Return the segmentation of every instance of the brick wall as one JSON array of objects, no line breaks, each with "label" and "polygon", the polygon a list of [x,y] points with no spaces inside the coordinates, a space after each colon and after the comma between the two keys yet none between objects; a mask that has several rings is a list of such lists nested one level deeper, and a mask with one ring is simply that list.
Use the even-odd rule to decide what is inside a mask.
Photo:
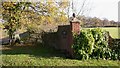
[{"label": "brick wall", "polygon": [[72,31],[71,30],[71,26],[69,25],[64,25],[62,26],[58,26],[58,30],[57,35],[58,33],[58,37],[59,41],[58,39],[60,50],[61,50],[65,51],[67,55],[73,56],[73,51],[71,47],[72,47],[73,39]]},{"label": "brick wall", "polygon": [[71,48],[73,43],[73,33],[75,33],[79,34],[80,32],[80,23],[77,21],[73,21],[75,22],[70,22],[70,25],[62,25],[58,26],[58,28],[57,32],[51,33],[46,33],[42,36],[44,44],[48,46],[54,47],[54,48],[66,53],[67,56],[72,57],[73,57],[73,49]]}]

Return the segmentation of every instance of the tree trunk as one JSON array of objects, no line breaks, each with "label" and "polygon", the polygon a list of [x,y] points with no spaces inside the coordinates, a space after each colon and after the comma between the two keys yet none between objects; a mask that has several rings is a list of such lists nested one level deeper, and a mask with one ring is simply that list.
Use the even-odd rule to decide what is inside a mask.
[{"label": "tree trunk", "polygon": [[9,45],[12,46],[13,46],[14,41],[13,40],[13,32],[12,31],[8,32],[10,33],[9,36],[10,41]]}]

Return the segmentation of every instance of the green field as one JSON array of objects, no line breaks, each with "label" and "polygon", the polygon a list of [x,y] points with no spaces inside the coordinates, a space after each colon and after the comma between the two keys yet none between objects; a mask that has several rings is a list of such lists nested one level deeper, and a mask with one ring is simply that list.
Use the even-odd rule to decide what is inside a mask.
[{"label": "green field", "polygon": [[92,60],[94,59],[88,60],[84,60],[70,59],[65,57],[64,54],[63,54],[60,52],[53,49],[48,48],[39,46],[17,46],[9,47],[11,46],[6,46],[2,48],[2,55],[0,55],[0,58],[2,58],[2,62],[4,63],[0,63],[1,65],[6,66],[119,66],[119,62],[120,63],[118,60],[112,61],[114,60],[94,60],[96,59]]},{"label": "green field", "polygon": [[[110,34],[112,38],[119,39],[120,39],[120,26],[119,28],[115,27],[99,27],[104,30],[109,31]],[[81,28],[84,29],[94,29],[92,28]]]}]

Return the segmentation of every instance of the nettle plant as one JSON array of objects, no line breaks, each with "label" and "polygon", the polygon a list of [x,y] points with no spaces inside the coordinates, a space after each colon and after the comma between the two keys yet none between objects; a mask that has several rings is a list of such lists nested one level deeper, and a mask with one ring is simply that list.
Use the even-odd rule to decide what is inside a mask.
[{"label": "nettle plant", "polygon": [[74,34],[74,42],[72,47],[74,51],[75,57],[75,58],[80,59],[85,59],[83,60],[88,59],[94,59],[92,58],[98,59],[102,58],[103,59],[109,59],[111,56],[111,49],[108,48],[108,32],[104,31],[101,30],[103,29],[97,28],[93,29],[81,30],[81,31],[80,35]]}]

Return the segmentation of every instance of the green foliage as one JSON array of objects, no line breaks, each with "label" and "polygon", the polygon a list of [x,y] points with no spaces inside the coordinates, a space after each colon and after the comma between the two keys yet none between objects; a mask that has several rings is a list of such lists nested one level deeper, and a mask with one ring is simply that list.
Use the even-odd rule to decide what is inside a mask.
[{"label": "green foliage", "polygon": [[114,39],[112,43],[111,50],[112,48],[112,52],[111,55],[113,56],[110,58],[114,60],[119,59],[120,61],[120,40],[118,39]]},{"label": "green foliage", "polygon": [[92,29],[91,31],[95,40],[94,44],[94,48],[92,56],[93,56],[98,59],[100,58],[104,58],[103,59],[108,56],[112,56],[110,55],[110,51],[108,47],[108,35],[106,31],[102,31],[102,30],[98,28],[99,29]]},{"label": "green foliage", "polygon": [[94,48],[93,45],[94,47],[94,41],[95,41],[91,32],[89,31],[91,30],[84,31],[86,30],[82,30],[80,34],[81,35],[74,35],[74,40],[73,49],[75,50],[76,56],[77,58],[82,59],[88,59],[90,54],[91,54]]},{"label": "green foliage", "polygon": [[108,47],[108,32],[104,31],[102,31],[102,29],[97,28],[95,29],[81,30],[81,31],[80,35],[74,35],[74,42],[73,47],[75,55],[76,58],[79,59],[88,59],[93,58],[98,59],[102,58],[103,59],[114,59],[112,58],[118,59],[115,57],[119,57],[116,55],[119,55],[113,52],[115,51],[113,51],[109,48]]}]

